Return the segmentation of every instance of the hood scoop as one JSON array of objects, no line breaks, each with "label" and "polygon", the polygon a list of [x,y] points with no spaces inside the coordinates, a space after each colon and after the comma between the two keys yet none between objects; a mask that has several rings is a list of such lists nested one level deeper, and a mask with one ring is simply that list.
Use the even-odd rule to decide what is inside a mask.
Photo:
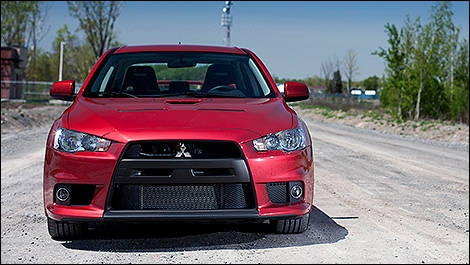
[{"label": "hood scoop", "polygon": [[165,102],[169,104],[195,104],[201,102],[201,99],[186,99],[182,98],[184,99],[166,99]]}]

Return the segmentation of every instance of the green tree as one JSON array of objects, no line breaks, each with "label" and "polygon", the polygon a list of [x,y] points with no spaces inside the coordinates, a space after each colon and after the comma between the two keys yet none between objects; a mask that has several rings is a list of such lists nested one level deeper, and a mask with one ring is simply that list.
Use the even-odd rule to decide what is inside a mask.
[{"label": "green tree", "polygon": [[320,77],[316,75],[313,75],[315,76],[305,78],[303,81],[307,86],[316,86],[318,87],[323,85],[324,84],[324,80]]},{"label": "green tree", "polygon": [[363,81],[363,87],[367,90],[378,90],[379,86],[380,78],[375,75],[370,77],[369,77]]},{"label": "green tree", "polygon": [[[402,105],[403,83],[404,62],[405,56],[401,49],[403,34],[402,30],[399,31],[395,25],[387,23],[385,26],[385,31],[388,36],[388,43],[390,47],[386,49],[379,47],[379,50],[372,53],[381,57],[387,62],[386,70],[388,74],[387,84],[384,88],[383,94],[380,96],[384,98],[385,105],[392,106],[397,105],[397,114],[399,118],[402,118]],[[394,99],[394,94],[398,94],[398,103]]]},{"label": "green tree", "polygon": [[421,27],[417,34],[417,39],[415,55],[416,57],[416,68],[419,73],[419,86],[416,105],[415,119],[419,119],[421,114],[428,117],[441,118],[448,116],[449,110],[454,103],[451,100],[454,89],[453,86],[453,76],[457,43],[459,31],[452,22],[453,13],[449,2],[441,2],[433,6],[431,11],[430,22]]},{"label": "green tree", "polygon": [[42,76],[38,74],[37,60],[38,54],[38,46],[40,42],[45,36],[50,28],[45,28],[45,22],[47,15],[48,6],[41,1],[35,1],[34,4],[35,5],[30,18],[30,29],[28,33],[28,40],[27,42],[30,47],[28,55],[27,67],[26,72],[27,79],[32,80],[43,80]]},{"label": "green tree", "polygon": [[429,22],[422,25],[419,16],[413,23],[407,15],[404,26],[398,35],[398,29],[394,29],[387,24],[385,28],[388,33],[388,41],[390,46],[387,50],[383,49],[375,53],[383,58],[387,63],[387,75],[380,98],[384,105],[393,107],[397,106],[400,117],[400,109],[410,118],[418,119],[422,117],[433,118],[444,118],[464,121],[468,123],[468,42],[464,39],[459,42],[460,29],[452,22],[453,13],[450,2],[438,2],[432,7]]},{"label": "green tree", "polygon": [[27,33],[30,28],[31,19],[33,12],[37,12],[38,4],[33,1],[1,1],[1,40],[2,46],[25,46],[27,41]]},{"label": "green tree", "polygon": [[403,74],[403,85],[401,106],[403,115],[408,118],[412,118],[414,114],[415,106],[415,98],[414,94],[416,94],[417,86],[416,69],[414,69],[415,54],[416,32],[416,25],[419,24],[419,18],[413,22],[407,14],[405,20],[405,24],[403,28],[403,34],[401,43],[400,48],[403,53],[404,57]]},{"label": "green tree", "polygon": [[452,119],[459,120],[463,122],[469,123],[469,59],[469,46],[468,41],[465,39],[460,43],[458,51],[456,55],[455,65],[454,80],[454,93],[452,93],[450,101],[452,102],[450,109],[450,115]]},{"label": "green tree", "polygon": [[63,80],[72,80],[83,81],[95,62],[95,58],[89,43],[83,44],[81,43],[77,36],[70,31],[67,25],[65,25],[57,31],[57,35],[53,43],[53,57],[52,61],[55,62],[57,76],[58,74],[58,65],[60,53],[60,42],[64,41],[66,44],[64,48],[63,73]]},{"label": "green tree", "polygon": [[[38,63],[38,57],[41,56],[41,62],[44,63],[44,59],[47,54],[37,48],[40,42],[44,37],[48,30],[45,26],[45,20],[47,17],[47,5],[42,1],[1,1],[1,10],[2,46],[18,46],[28,48],[28,54],[27,52],[25,75],[28,80],[45,80],[44,76],[40,74],[44,65]],[[37,65],[41,65],[41,67],[37,67]]]},{"label": "green tree", "polygon": [[421,100],[424,89],[426,94],[431,89],[425,89],[430,87],[433,77],[428,76],[428,74],[433,72],[431,58],[433,54],[435,48],[435,44],[432,29],[430,24],[425,25],[424,27],[417,23],[417,37],[414,51],[415,61],[415,69],[418,74],[419,85],[416,102],[415,119],[419,119],[420,115],[421,107]]},{"label": "green tree", "polygon": [[455,26],[452,20],[453,14],[450,2],[443,2],[433,7],[431,17],[431,25],[433,26],[436,37],[437,49],[436,62],[435,66],[438,86],[442,88],[437,95],[438,109],[437,116],[442,116],[449,112],[451,108],[457,107],[453,104],[460,104],[455,100],[456,86],[455,88],[454,76],[456,64],[456,59],[459,45],[458,41],[459,37],[460,29]]},{"label": "green tree", "polygon": [[339,70],[338,70],[334,72],[333,83],[334,93],[343,93],[343,87],[342,82],[341,75]]},{"label": "green tree", "polygon": [[[32,80],[52,82],[57,80],[58,76],[58,70],[57,65],[58,61],[52,53],[44,51],[38,48],[36,51],[36,64],[40,66],[36,68],[34,75],[31,75]],[[29,71],[32,68],[28,68]]]},{"label": "green tree", "polygon": [[67,1],[70,14],[79,20],[80,27],[85,33],[87,42],[89,43],[94,53],[95,58],[99,58],[104,52],[110,48],[112,43],[115,38],[114,28],[114,24],[121,11],[123,5],[123,1]]}]

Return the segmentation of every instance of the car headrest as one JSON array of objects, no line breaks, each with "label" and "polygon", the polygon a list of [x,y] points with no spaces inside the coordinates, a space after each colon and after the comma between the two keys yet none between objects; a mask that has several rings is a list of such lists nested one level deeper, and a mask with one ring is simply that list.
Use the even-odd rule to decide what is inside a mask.
[{"label": "car headrest", "polygon": [[155,72],[153,68],[149,66],[132,66],[128,68],[125,79],[125,88],[132,86],[134,91],[145,90],[152,90],[158,93],[158,86],[156,77]]},{"label": "car headrest", "polygon": [[189,90],[189,83],[185,81],[171,81],[169,84],[169,93],[175,93],[184,92],[188,92]]},{"label": "car headrest", "polygon": [[216,86],[223,85],[227,85],[235,83],[235,71],[233,66],[229,64],[213,64],[208,67],[203,85],[201,89],[202,91],[206,91]]}]

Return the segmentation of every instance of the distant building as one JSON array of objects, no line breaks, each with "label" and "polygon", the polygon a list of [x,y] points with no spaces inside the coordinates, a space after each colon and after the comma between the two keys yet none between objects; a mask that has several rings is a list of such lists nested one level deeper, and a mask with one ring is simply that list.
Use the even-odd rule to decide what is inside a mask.
[{"label": "distant building", "polygon": [[349,91],[350,95],[353,96],[359,97],[364,94],[363,89],[360,87],[351,87]]},{"label": "distant building", "polygon": [[360,87],[352,87],[350,90],[350,96],[355,97],[362,99],[378,99],[378,94],[376,90],[367,90]]},{"label": "distant building", "polygon": [[14,84],[2,81],[20,81],[24,80],[24,70],[26,67],[26,62],[27,52],[26,48],[22,47],[1,47],[1,98],[17,99],[22,97],[22,87]]}]

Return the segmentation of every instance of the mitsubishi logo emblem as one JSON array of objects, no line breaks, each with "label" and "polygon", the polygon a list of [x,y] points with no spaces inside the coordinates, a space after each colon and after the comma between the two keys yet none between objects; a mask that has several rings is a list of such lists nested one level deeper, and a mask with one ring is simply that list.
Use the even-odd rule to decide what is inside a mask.
[{"label": "mitsubishi logo emblem", "polygon": [[185,152],[186,148],[187,149],[185,145],[182,143],[179,144],[179,149],[180,149],[177,153],[175,157],[191,157],[191,154],[189,152]]}]

